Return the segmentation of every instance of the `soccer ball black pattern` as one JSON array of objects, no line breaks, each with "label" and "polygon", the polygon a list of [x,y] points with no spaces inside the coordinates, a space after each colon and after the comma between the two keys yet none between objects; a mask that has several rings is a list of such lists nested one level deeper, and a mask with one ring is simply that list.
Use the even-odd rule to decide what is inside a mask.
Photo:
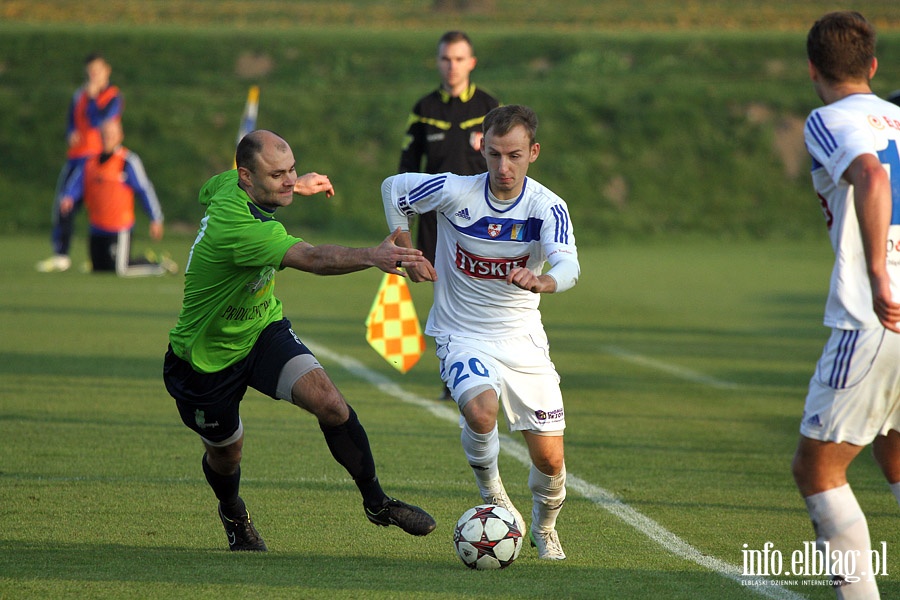
[{"label": "soccer ball black pattern", "polygon": [[480,570],[489,569],[502,569],[508,567],[518,556],[522,546],[523,534],[517,526],[514,516],[505,508],[490,504],[482,504],[469,509],[459,518],[454,531],[454,545],[459,557],[467,567]]}]

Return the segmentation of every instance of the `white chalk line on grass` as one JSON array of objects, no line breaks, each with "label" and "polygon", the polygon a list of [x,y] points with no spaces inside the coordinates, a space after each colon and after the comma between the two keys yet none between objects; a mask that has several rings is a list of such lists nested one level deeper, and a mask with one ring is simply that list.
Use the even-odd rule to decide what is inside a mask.
[{"label": "white chalk line on grass", "polygon": [[606,346],[602,349],[607,353],[629,362],[656,370],[668,373],[678,378],[720,389],[737,389],[742,387],[740,384],[715,378],[696,371],[661,361],[614,346]]},{"label": "white chalk line on grass", "polygon": [[[652,519],[623,502],[608,490],[590,483],[568,472],[567,477],[567,488],[579,494],[654,541],[669,553],[714,572],[745,586],[750,591],[773,600],[803,600],[804,596],[795,593],[764,577],[742,575],[742,568],[714,557],[704,554]],[[305,343],[312,348],[317,355],[335,362],[355,376],[371,384],[384,393],[406,403],[423,409],[441,419],[457,423],[460,417],[456,407],[423,398],[408,391],[386,377],[372,370],[353,358],[339,354],[309,339],[304,339]],[[507,435],[501,435],[501,447],[506,453],[526,466],[531,464],[526,446]],[[672,369],[663,369],[671,373]]]}]

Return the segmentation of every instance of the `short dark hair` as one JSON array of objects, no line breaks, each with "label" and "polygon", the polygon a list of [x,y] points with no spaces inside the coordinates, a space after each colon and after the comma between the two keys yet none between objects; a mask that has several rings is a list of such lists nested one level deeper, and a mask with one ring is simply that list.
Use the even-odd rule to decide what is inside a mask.
[{"label": "short dark hair", "polygon": [[472,50],[474,55],[474,47],[470,38],[465,32],[457,30],[448,31],[443,34],[439,40],[438,45],[438,50],[442,45],[460,42],[466,42]]},{"label": "short dark hair", "polygon": [[86,66],[97,60],[100,60],[107,63],[105,56],[101,53],[97,52],[90,52],[85,58],[83,64]]},{"label": "short dark hair", "polygon": [[826,80],[833,83],[852,81],[868,80],[869,72],[875,54],[876,36],[874,28],[858,11],[836,11],[825,15],[815,22],[807,35],[807,54],[811,63]]},{"label": "short dark hair", "polygon": [[239,142],[236,150],[235,159],[235,165],[239,168],[245,168],[251,171],[255,169],[257,161],[256,158],[263,151],[265,137],[270,134],[279,139],[286,149],[290,147],[284,138],[276,132],[264,129],[258,129],[246,134]]},{"label": "short dark hair", "polygon": [[253,135],[257,132],[250,132],[242,137],[237,146],[235,157],[235,163],[238,168],[245,168],[252,171],[255,166],[255,159],[262,149],[262,141],[259,135]]},{"label": "short dark hair", "polygon": [[506,105],[492,109],[483,119],[482,130],[485,135],[492,129],[494,135],[502,136],[508,134],[516,125],[522,125],[526,130],[529,136],[530,144],[534,144],[538,123],[538,118],[532,109],[523,105]]}]

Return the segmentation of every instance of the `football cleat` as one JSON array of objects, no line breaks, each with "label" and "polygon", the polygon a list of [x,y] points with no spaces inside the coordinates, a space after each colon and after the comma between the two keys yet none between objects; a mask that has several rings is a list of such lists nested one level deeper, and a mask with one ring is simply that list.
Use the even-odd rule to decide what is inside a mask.
[{"label": "football cleat", "polygon": [[409,534],[417,536],[427,535],[435,529],[436,523],[432,516],[420,508],[389,497],[378,510],[374,511],[365,506],[365,513],[368,520],[377,525],[386,527],[390,525],[394,525],[399,527]]},{"label": "football cleat", "polygon": [[145,259],[151,264],[157,264],[166,272],[170,274],[177,275],[179,272],[178,264],[173,260],[169,254],[165,252],[158,256],[152,249],[146,249],[144,255]]},{"label": "football cleat", "polygon": [[566,556],[560,544],[556,530],[542,531],[537,532],[530,530],[530,536],[531,546],[537,548],[539,559],[552,560],[565,560]]},{"label": "football cleat", "polygon": [[164,270],[170,274],[175,275],[179,274],[179,266],[167,253],[163,253],[160,258],[159,263]]},{"label": "football cleat", "polygon": [[514,516],[516,524],[520,533],[524,536],[526,531],[524,519],[521,514],[514,505],[501,484],[500,491],[492,494],[484,494],[482,497],[484,503],[500,506],[506,509]]},{"label": "football cleat", "polygon": [[71,260],[69,256],[65,255],[54,255],[37,263],[35,267],[38,272],[46,273],[51,272],[62,272],[68,270],[71,265]]},{"label": "football cleat", "polygon": [[250,551],[263,552],[267,551],[267,547],[252,522],[249,514],[246,510],[244,515],[233,519],[225,516],[223,512],[220,504],[218,508],[218,512],[226,533],[231,551]]}]

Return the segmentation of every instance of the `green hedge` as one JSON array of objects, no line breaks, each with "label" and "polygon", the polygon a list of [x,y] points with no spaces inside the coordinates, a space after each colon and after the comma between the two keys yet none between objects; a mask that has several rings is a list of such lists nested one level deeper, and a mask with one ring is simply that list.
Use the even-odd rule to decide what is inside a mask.
[{"label": "green hedge", "polygon": [[[125,95],[126,144],[141,156],[171,223],[182,221],[193,227],[200,214],[195,192],[208,176],[231,167],[236,131],[249,85],[261,86],[259,126],[278,131],[293,144],[300,173],[312,170],[330,174],[339,194],[333,199],[300,200],[280,217],[301,235],[338,230],[374,237],[384,231],[379,192],[380,180],[395,171],[406,118],[413,101],[438,83],[432,58],[439,29],[400,32],[354,28],[307,28],[262,33],[246,30],[43,27],[0,25],[0,221],[2,230],[47,230],[55,179],[64,159],[65,111],[73,90],[81,81],[82,59],[89,50],[103,51],[114,65],[113,79]],[[578,238],[584,242],[626,236],[689,234],[770,238],[819,236],[822,222],[810,185],[802,135],[803,118],[818,102],[808,81],[803,33],[668,33],[515,32],[479,31],[475,36],[479,64],[474,79],[506,102],[533,105],[541,119],[542,154],[530,173],[564,197],[570,205]],[[879,94],[900,87],[900,36],[884,34],[880,41],[881,70],[874,83]]]}]

